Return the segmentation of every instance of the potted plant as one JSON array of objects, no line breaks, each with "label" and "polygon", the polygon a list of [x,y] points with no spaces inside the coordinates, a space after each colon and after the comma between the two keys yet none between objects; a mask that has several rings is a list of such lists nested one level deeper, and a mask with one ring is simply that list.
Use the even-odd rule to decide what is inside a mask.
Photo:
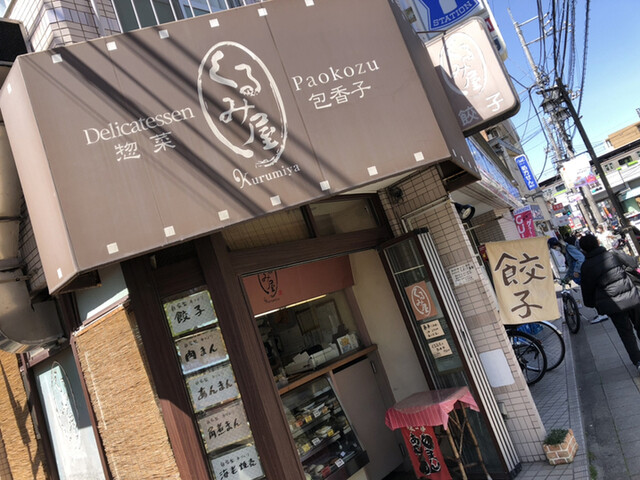
[{"label": "potted plant", "polygon": [[564,464],[573,462],[576,453],[578,449],[578,445],[573,433],[572,429],[552,429],[548,434],[543,444],[543,449],[550,464],[555,465]]}]

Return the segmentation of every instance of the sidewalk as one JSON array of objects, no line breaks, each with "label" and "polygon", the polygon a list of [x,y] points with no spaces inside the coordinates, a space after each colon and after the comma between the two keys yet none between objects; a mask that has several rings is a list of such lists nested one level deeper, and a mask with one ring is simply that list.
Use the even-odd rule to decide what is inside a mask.
[{"label": "sidewalk", "polygon": [[640,480],[640,378],[636,369],[631,363],[619,337],[611,321],[606,321],[595,325],[587,324],[583,331],[579,332],[574,342],[575,359],[578,366],[576,370],[584,420],[586,438],[592,466],[597,474],[597,479]]},{"label": "sidewalk", "polygon": [[[543,480],[547,479],[562,480],[589,480],[589,468],[587,452],[579,394],[577,385],[573,350],[574,346],[572,335],[561,320],[554,322],[562,331],[566,346],[565,360],[555,369],[546,373],[541,381],[529,387],[547,432],[554,428],[572,428],[579,447],[573,463],[564,465],[552,466],[545,462],[522,463],[522,471],[516,476],[517,480]],[[583,330],[586,323],[583,317]],[[594,314],[587,317],[592,318]],[[584,331],[580,330],[579,335]],[[617,477],[607,477],[612,479]]]},{"label": "sidewalk", "polygon": [[554,428],[572,428],[579,444],[578,454],[572,464],[553,467],[544,462],[523,464],[523,471],[517,476],[518,480],[570,479],[581,480],[640,480],[640,377],[636,369],[630,362],[614,326],[609,320],[592,325],[588,321],[596,316],[595,310],[583,306],[582,327],[576,336],[570,333],[563,323],[562,328],[567,350],[564,362],[556,369],[547,373],[539,383],[530,387],[543,422],[547,430]]}]

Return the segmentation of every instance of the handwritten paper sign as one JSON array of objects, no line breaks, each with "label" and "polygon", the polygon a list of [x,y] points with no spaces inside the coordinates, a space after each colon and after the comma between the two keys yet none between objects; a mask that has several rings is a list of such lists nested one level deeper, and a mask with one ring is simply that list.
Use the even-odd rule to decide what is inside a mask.
[{"label": "handwritten paper sign", "polygon": [[451,347],[446,339],[442,339],[428,344],[431,352],[436,359],[450,355],[453,353]]},{"label": "handwritten paper sign", "polygon": [[424,336],[427,340],[445,335],[439,320],[434,321],[422,324],[421,327]]},{"label": "handwritten paper sign", "polygon": [[201,373],[188,377],[186,382],[189,390],[193,406],[196,412],[201,411],[210,406],[215,405],[230,399],[237,398],[239,394],[234,375],[231,365],[227,364],[226,365],[209,369]]},{"label": "handwritten paper sign", "polygon": [[204,440],[207,452],[211,452],[218,449],[246,439],[251,436],[251,432],[248,423],[243,405],[241,401],[227,405],[219,410],[212,411],[198,421],[199,427]]},{"label": "handwritten paper sign", "polygon": [[222,361],[228,359],[226,348],[223,340],[220,328],[214,328],[204,332],[175,341],[179,355],[183,373],[189,373],[204,367],[213,365]]},{"label": "handwritten paper sign", "polygon": [[477,279],[477,273],[475,264],[473,262],[469,262],[464,264],[456,266],[448,270],[455,287],[460,286],[471,282]]},{"label": "handwritten paper sign", "polygon": [[264,475],[256,448],[252,445],[249,445],[211,460],[211,464],[216,478],[228,480],[252,480],[260,477]]},{"label": "handwritten paper sign", "polygon": [[175,300],[164,303],[163,307],[173,336],[175,337],[181,334],[206,325],[212,324],[218,320],[208,291],[205,290],[200,292]]}]

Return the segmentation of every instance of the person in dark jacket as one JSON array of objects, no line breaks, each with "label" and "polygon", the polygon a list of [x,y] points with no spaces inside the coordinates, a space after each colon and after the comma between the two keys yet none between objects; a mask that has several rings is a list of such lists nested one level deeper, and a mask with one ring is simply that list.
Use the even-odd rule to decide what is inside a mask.
[{"label": "person in dark jacket", "polygon": [[585,253],[585,260],[582,265],[581,270],[582,283],[581,287],[584,304],[589,307],[596,308],[599,314],[608,315],[616,328],[631,361],[640,370],[640,351],[634,332],[640,337],[640,294],[626,272],[626,267],[637,269],[637,260],[621,252],[607,251],[604,247],[599,245],[598,240],[594,235],[588,234],[580,239],[579,246]]}]

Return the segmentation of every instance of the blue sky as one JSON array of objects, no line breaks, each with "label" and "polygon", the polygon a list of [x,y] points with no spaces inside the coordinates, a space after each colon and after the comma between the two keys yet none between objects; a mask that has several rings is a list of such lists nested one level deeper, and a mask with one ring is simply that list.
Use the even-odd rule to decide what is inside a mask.
[{"label": "blue sky", "polygon": [[[640,108],[640,6],[636,0],[618,0],[611,2],[591,0],[586,73],[581,112],[582,121],[591,142],[599,154],[604,152],[602,144],[608,135],[630,124],[640,121],[636,108]],[[508,12],[508,7],[519,24],[537,16],[537,2],[533,0],[488,0],[507,46],[509,57],[505,63],[510,74],[519,82],[527,86],[533,85],[535,78],[527,61]],[[525,151],[537,176],[541,174],[544,162],[546,141],[541,133],[531,138],[532,134],[541,130],[539,122],[530,106],[528,95],[522,86],[514,82],[516,89],[521,95],[522,106],[519,113],[512,118],[522,139],[527,141],[524,145]],[[578,60],[575,83],[579,83],[582,69],[586,0],[576,0],[576,56]],[[536,20],[522,27],[525,39],[530,42],[540,37]],[[574,137],[575,150],[579,153],[586,150],[577,132]],[[541,57],[538,43],[529,46],[536,61]],[[548,161],[542,179],[554,175],[552,165]],[[550,0],[541,0],[543,8],[549,8]],[[533,94],[538,108],[540,96]]]}]

